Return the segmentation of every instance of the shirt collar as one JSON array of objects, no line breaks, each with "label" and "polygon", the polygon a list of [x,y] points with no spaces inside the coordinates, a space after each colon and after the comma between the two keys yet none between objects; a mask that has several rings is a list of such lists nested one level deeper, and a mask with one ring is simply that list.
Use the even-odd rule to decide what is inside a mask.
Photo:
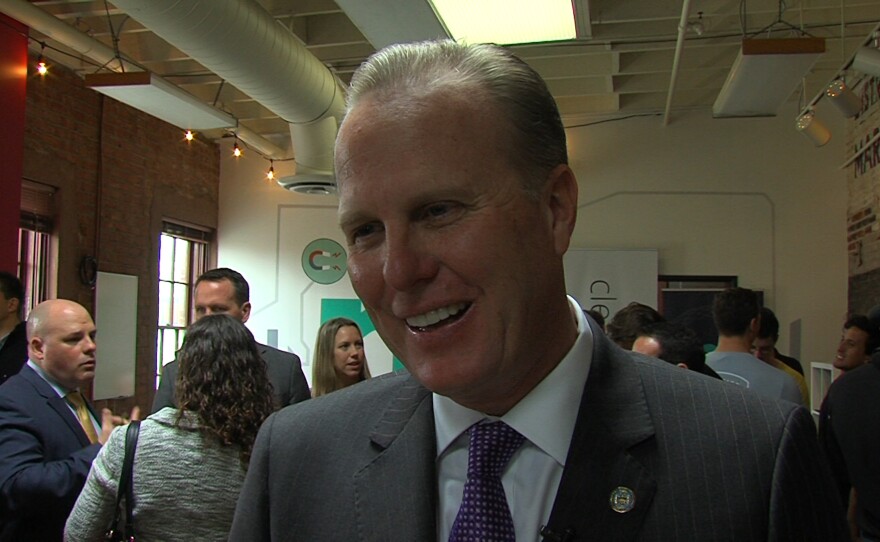
[{"label": "shirt collar", "polygon": [[28,358],[27,365],[30,367],[48,384],[52,387],[59,397],[65,398],[69,392],[73,391],[75,390],[69,390],[59,384],[38,365]]},{"label": "shirt collar", "polygon": [[[591,362],[593,342],[592,334],[581,308],[573,298],[568,297],[570,308],[576,319],[578,335],[573,346],[556,367],[527,395],[500,419],[515,429],[532,443],[564,466]],[[438,457],[469,427],[483,419],[495,420],[499,419],[460,405],[448,398],[434,393],[432,397],[435,417],[435,429]]]}]

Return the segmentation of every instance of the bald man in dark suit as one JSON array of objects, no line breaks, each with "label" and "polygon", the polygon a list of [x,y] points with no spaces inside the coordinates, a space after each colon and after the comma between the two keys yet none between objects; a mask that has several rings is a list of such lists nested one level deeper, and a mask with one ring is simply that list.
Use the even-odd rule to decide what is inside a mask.
[{"label": "bald man in dark suit", "polygon": [[[123,421],[105,409],[100,413],[95,413],[80,395],[80,390],[93,380],[96,363],[95,326],[88,312],[77,303],[65,300],[51,300],[38,305],[31,313],[28,320],[29,360],[17,375],[12,376],[0,388],[0,541],[61,541],[64,524],[84,484],[94,458],[114,427]],[[78,418],[76,402],[72,395],[82,400],[83,419]],[[131,418],[138,417],[136,408]]]}]

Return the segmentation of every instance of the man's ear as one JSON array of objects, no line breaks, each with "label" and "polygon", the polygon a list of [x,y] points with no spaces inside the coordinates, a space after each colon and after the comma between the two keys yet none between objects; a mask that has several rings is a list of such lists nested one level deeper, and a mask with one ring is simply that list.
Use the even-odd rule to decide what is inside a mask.
[{"label": "man's ear", "polygon": [[750,321],[749,328],[756,337],[760,326],[760,317],[755,317]]},{"label": "man's ear", "polygon": [[29,358],[33,360],[36,363],[40,363],[44,358],[44,343],[41,337],[33,337],[28,340],[28,352]]},{"label": "man's ear", "polygon": [[242,323],[246,323],[249,318],[249,317],[251,310],[251,305],[249,301],[248,301],[241,305],[242,319]]},{"label": "man's ear", "polygon": [[561,256],[567,251],[576,221],[578,193],[578,187],[576,178],[570,167],[565,164],[560,164],[553,169],[548,176],[545,187],[551,229],[555,251]]}]

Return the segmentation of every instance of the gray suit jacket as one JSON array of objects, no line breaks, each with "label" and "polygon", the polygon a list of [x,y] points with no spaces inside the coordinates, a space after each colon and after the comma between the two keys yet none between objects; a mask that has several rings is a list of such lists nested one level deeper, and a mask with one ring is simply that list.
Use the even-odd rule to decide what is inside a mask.
[{"label": "gray suit jacket", "polygon": [[[280,408],[303,401],[311,397],[308,384],[302,371],[300,358],[294,354],[282,351],[267,345],[256,343],[262,359],[267,363],[268,376],[273,388],[275,407]],[[178,361],[174,360],[163,367],[163,374],[152,405],[152,414],[167,406],[177,407],[174,389],[177,373]]]},{"label": "gray suit jacket", "polygon": [[[617,348],[594,327],[593,359],[564,472],[548,526],[556,533],[572,533],[566,540],[630,540],[847,541],[843,510],[818,451],[814,424],[805,408],[764,398],[733,385]],[[231,541],[303,540],[340,541],[428,541],[436,538],[436,451],[431,394],[407,374],[376,378],[274,414],[264,423],[257,440],[230,534]],[[608,498],[620,485],[633,490],[635,507],[627,513],[613,512]]]}]

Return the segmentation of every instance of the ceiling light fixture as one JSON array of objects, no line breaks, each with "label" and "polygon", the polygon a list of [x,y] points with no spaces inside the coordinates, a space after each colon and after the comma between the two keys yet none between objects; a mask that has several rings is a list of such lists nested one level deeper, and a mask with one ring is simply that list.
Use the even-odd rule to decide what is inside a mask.
[{"label": "ceiling light fixture", "polygon": [[880,78],[880,49],[868,46],[863,46],[856,53],[852,63],[852,68],[866,74]]},{"label": "ceiling light fixture", "polygon": [[816,118],[814,112],[811,110],[798,117],[795,128],[813,142],[816,147],[820,147],[826,144],[831,138],[831,134],[827,127]]},{"label": "ceiling light fixture", "polygon": [[[816,96],[806,103],[802,108],[800,114],[797,118],[796,125],[798,130],[807,133],[809,121],[814,120],[813,111],[822,98],[826,97],[839,108],[843,106],[838,104],[838,94],[835,84],[839,81],[843,81],[849,70],[855,70],[869,75],[876,69],[876,75],[880,78],[880,52],[877,48],[880,35],[880,23],[877,23],[867,35],[860,46],[834,75],[829,83],[818,92]],[[865,78],[859,78],[851,87],[857,87]],[[853,98],[843,98],[850,102]],[[801,128],[802,123],[807,126]],[[843,113],[847,115],[849,110]],[[821,141],[822,137],[817,140]]]},{"label": "ceiling light fixture", "polygon": [[559,41],[574,39],[577,35],[574,9],[572,0],[481,0],[477,2],[470,0],[429,0],[436,12],[455,40],[471,43],[494,43],[502,45]]},{"label": "ceiling light fixture", "polygon": [[792,94],[818,58],[825,50],[825,42],[823,38],[802,37],[782,39],[743,39],[741,49],[721,90],[713,106],[713,117],[731,117],[775,116],[779,108]]},{"label": "ceiling light fixture", "polygon": [[41,76],[45,76],[48,72],[48,67],[44,59],[43,53],[45,48],[45,43],[40,42],[41,47],[40,54],[38,58],[36,63],[36,67],[37,73]]},{"label": "ceiling light fixture", "polygon": [[233,155],[236,159],[242,156],[242,152],[241,149],[238,144],[238,138],[236,137],[233,147]]},{"label": "ceiling light fixture", "polygon": [[189,142],[193,141],[195,136],[194,137],[194,133],[190,130],[186,130],[184,134],[184,139]]},{"label": "ceiling light fixture", "polygon": [[274,165],[274,161],[270,159],[270,167],[266,175],[267,180],[274,180],[275,178]]},{"label": "ceiling light fixture", "polygon": [[699,10],[697,21],[692,22],[688,23],[687,28],[690,31],[694,33],[698,36],[702,36],[705,31],[705,27],[703,23],[703,12]]},{"label": "ceiling light fixture", "polygon": [[212,107],[157,75],[150,72],[126,72],[124,73],[109,73],[89,74],[85,75],[85,84],[92,89],[180,128],[190,130],[205,130],[236,127],[237,121],[231,115]]},{"label": "ceiling light fixture", "polygon": [[851,118],[857,115],[861,110],[861,100],[846,84],[845,79],[842,77],[831,82],[826,89],[825,95],[844,117]]}]

